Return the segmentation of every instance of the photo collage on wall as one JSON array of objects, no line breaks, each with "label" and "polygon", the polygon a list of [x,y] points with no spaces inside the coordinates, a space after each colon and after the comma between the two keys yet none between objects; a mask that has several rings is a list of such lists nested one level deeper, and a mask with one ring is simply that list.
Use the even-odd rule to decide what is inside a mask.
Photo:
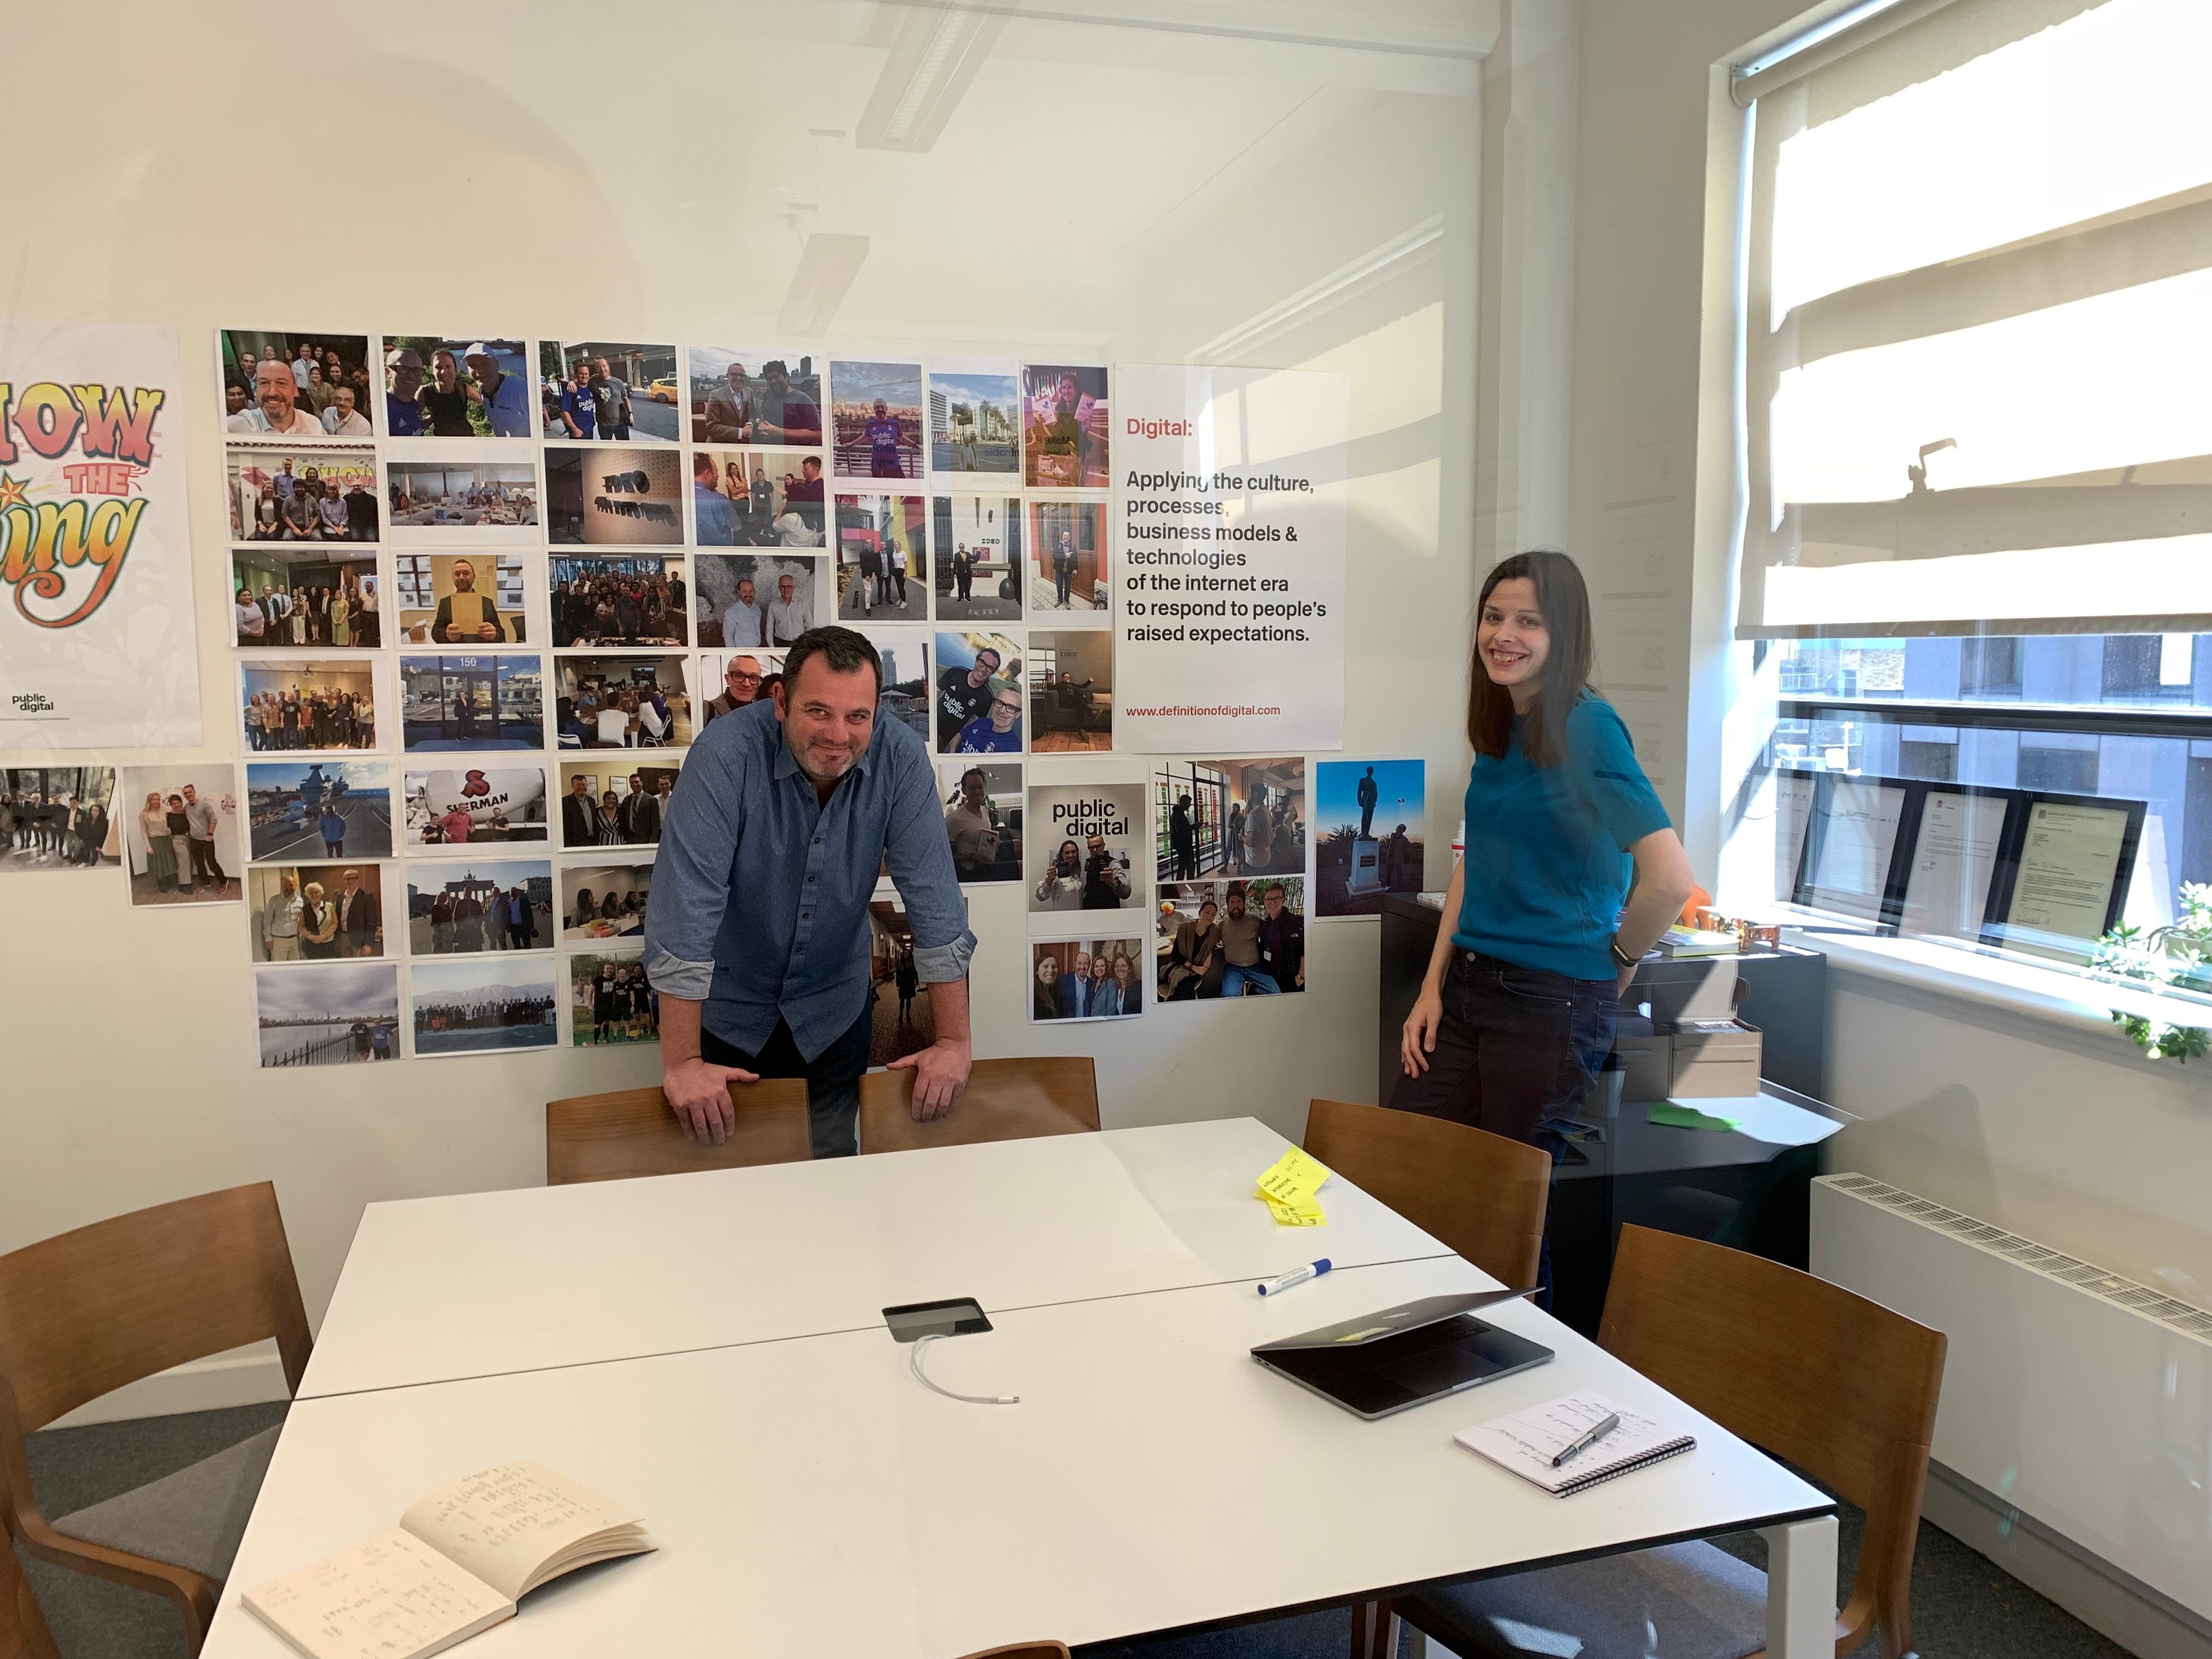
[{"label": "photo collage on wall", "polygon": [[[1157,1003],[1303,993],[1306,918],[1364,915],[1421,885],[1425,810],[1419,761],[1121,759],[1107,781],[1073,782],[1057,757],[1034,778],[1029,758],[1115,753],[1113,614],[1108,567],[1111,377],[1102,365],[849,357],[801,348],[229,329],[216,337],[234,638],[231,722],[240,763],[9,769],[0,780],[0,870],[123,868],[132,906],[240,905],[264,1067],[657,1042],[658,1008],[641,952],[655,852],[688,749],[711,722],[769,696],[800,634],[833,619],[860,630],[881,653],[881,717],[904,724],[931,749],[953,863],[965,888],[1020,884],[1033,1020],[1127,1018]],[[885,880],[870,912],[881,1061],[931,1040],[927,995],[915,996],[904,905]]]}]

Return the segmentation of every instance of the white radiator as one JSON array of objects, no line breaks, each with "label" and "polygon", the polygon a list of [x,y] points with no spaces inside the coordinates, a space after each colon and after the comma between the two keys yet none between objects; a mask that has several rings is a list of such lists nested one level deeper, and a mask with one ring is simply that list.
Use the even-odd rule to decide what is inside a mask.
[{"label": "white radiator", "polygon": [[1935,1461],[2016,1508],[2025,1516],[2203,1618],[2212,1613],[2212,1313],[1863,1175],[1820,1176],[1813,1184],[1810,1267],[1816,1273],[1948,1334],[1950,1344],[1933,1450]]}]

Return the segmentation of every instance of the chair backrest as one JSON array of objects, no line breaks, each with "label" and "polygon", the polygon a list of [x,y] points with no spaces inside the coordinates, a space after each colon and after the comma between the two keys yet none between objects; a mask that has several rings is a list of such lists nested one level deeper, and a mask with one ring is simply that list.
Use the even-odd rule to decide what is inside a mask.
[{"label": "chair backrest", "polygon": [[179,1364],[274,1337],[289,1385],[296,1391],[313,1346],[273,1185],[263,1182],[188,1198],[101,1221],[0,1255],[0,1377],[11,1385],[16,1431],[28,1433],[117,1387]]},{"label": "chair backrest", "polygon": [[548,1185],[637,1177],[807,1160],[811,1154],[806,1086],[803,1079],[763,1079],[751,1085],[730,1085],[735,1121],[730,1137],[718,1144],[690,1141],[658,1086],[554,1100],[546,1107],[546,1170]]},{"label": "chair backrest", "polygon": [[5,1532],[0,1530],[0,1659],[59,1659],[58,1650]]},{"label": "chair backrest", "polygon": [[1552,1173],[1549,1156],[1533,1146],[1438,1117],[1323,1099],[1311,1100],[1303,1146],[1312,1156],[1510,1288],[1535,1285]]},{"label": "chair backrest", "polygon": [[1844,1288],[1775,1261],[1692,1238],[1629,1224],[1622,1227],[1598,1338],[1606,1349],[1744,1439],[1795,1465],[1868,1513],[1853,1598],[1843,1614],[1838,1653],[1855,1648],[1877,1615],[1897,1644],[1904,1644],[1905,1598],[1947,1348],[1947,1336]]},{"label": "chair backrest", "polygon": [[1098,1131],[1100,1121],[1094,1061],[1090,1056],[995,1058],[975,1061],[957,1105],[951,1116],[928,1122],[915,1122],[910,1111],[914,1073],[910,1069],[868,1073],[861,1078],[859,1144],[863,1153]]}]

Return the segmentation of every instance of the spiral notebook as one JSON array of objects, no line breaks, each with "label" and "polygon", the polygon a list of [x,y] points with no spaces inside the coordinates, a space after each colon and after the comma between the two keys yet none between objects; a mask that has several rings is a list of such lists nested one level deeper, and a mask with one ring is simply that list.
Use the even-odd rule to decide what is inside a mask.
[{"label": "spiral notebook", "polygon": [[[1469,1449],[1556,1496],[1565,1497],[1694,1449],[1694,1436],[1674,1431],[1595,1393],[1580,1393],[1558,1398],[1534,1409],[1460,1431],[1454,1438]],[[1620,1415],[1619,1427],[1559,1468],[1553,1468],[1552,1458],[1611,1413]]]}]

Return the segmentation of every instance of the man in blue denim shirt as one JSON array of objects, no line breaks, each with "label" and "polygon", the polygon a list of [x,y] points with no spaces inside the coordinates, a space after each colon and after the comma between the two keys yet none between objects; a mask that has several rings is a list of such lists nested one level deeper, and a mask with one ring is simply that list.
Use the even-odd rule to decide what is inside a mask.
[{"label": "man in blue denim shirt", "polygon": [[854,1152],[859,1079],[868,1065],[872,1023],[868,904],[885,862],[909,913],[919,979],[929,986],[936,1042],[890,1065],[915,1071],[913,1114],[923,1121],[951,1113],[972,1064],[966,975],[974,948],[925,743],[902,723],[876,720],[881,666],[874,647],[852,629],[824,626],[794,642],[774,695],[712,723],[694,743],[666,814],[645,927],[647,973],[660,997],[665,1096],[694,1140],[723,1140],[734,1123],[726,1084],[770,1076],[807,1079],[815,1158]]}]

